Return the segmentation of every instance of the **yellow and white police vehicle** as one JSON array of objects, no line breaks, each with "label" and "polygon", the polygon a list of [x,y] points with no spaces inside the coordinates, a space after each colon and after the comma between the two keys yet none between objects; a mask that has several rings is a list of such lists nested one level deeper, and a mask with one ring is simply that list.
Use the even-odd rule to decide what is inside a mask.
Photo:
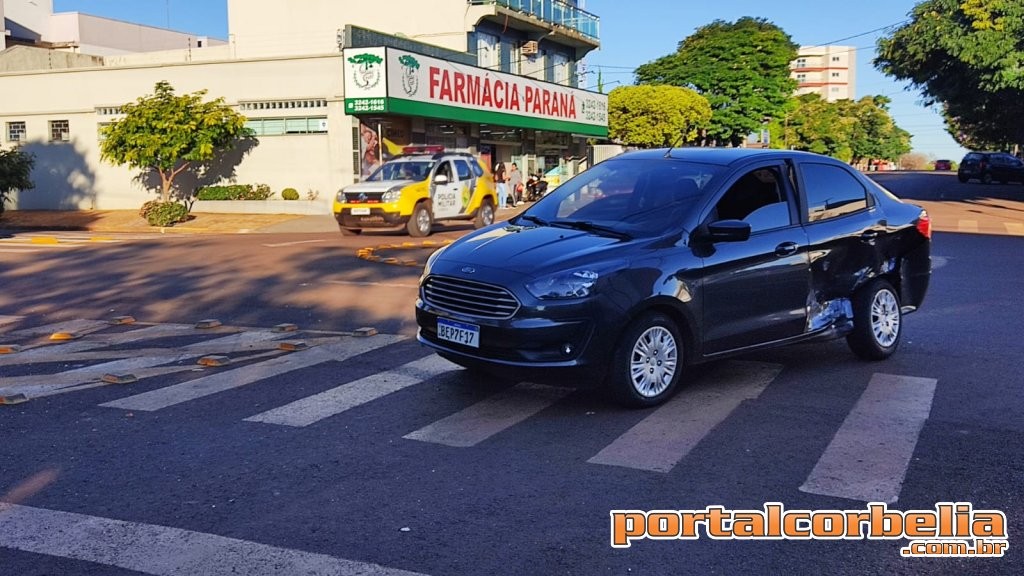
[{"label": "yellow and white police vehicle", "polygon": [[467,152],[446,151],[443,147],[428,146],[403,148],[403,153],[387,161],[362,182],[344,187],[337,195],[333,205],[333,212],[343,234],[354,235],[368,228],[406,228],[410,236],[421,237],[430,235],[434,221],[468,220],[473,222],[477,229],[493,223],[497,204],[494,180],[479,159]]}]

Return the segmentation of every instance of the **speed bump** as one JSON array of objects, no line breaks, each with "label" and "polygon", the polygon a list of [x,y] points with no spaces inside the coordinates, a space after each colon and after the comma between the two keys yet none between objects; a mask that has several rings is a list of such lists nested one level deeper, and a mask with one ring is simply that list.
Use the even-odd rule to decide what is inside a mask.
[{"label": "speed bump", "polygon": [[216,319],[206,319],[198,322],[195,326],[196,329],[208,329],[217,327],[221,326],[221,322]]},{"label": "speed bump", "polygon": [[0,345],[0,355],[7,354],[13,354],[21,351],[21,347],[17,345]]},{"label": "speed bump", "polygon": [[32,244],[59,244],[59,240],[55,237],[34,237],[30,239]]},{"label": "speed bump", "polygon": [[299,351],[308,349],[309,345],[303,341],[286,341],[278,343],[278,349],[288,351]]},{"label": "speed bump", "polygon": [[221,367],[229,364],[231,360],[228,356],[220,355],[212,355],[208,356],[204,356],[197,361],[199,365],[210,367]]},{"label": "speed bump", "polygon": [[376,336],[377,332],[376,328],[370,327],[363,327],[354,331],[353,335],[359,337],[367,337]]},{"label": "speed bump", "polygon": [[128,384],[136,382],[139,379],[133,374],[126,373],[122,374],[117,374],[109,373],[103,375],[101,379],[104,382],[110,384]]},{"label": "speed bump", "polygon": [[298,325],[291,323],[283,323],[275,326],[273,330],[275,332],[293,332],[298,330]]},{"label": "speed bump", "polygon": [[28,401],[28,397],[23,394],[16,394],[8,396],[0,396],[0,405],[12,405],[24,403]]},{"label": "speed bump", "polygon": [[136,322],[135,318],[129,315],[122,316],[118,316],[111,319],[110,322],[113,325],[123,325],[132,324]]},{"label": "speed bump", "polygon": [[49,340],[54,341],[68,341],[76,339],[80,337],[76,334],[71,332],[57,332],[52,334],[49,338]]}]

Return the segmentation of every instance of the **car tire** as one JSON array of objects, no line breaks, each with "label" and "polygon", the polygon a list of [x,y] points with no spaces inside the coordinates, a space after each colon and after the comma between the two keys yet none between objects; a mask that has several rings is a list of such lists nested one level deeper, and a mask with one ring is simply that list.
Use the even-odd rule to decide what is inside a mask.
[{"label": "car tire", "polygon": [[984,173],[981,177],[981,182],[985,184],[990,184],[993,182],[993,178],[991,174],[989,173]]},{"label": "car tire", "polygon": [[409,235],[413,237],[424,237],[430,235],[433,224],[433,219],[426,202],[420,202],[414,207],[413,212],[406,226]]},{"label": "car tire", "polygon": [[485,199],[482,203],[474,219],[474,228],[479,229],[488,226],[494,223],[495,217],[495,212],[493,204],[489,199]]},{"label": "car tire", "polygon": [[668,317],[658,312],[649,312],[640,316],[628,325],[622,335],[614,353],[605,379],[605,388],[618,403],[631,407],[649,407],[663,403],[675,392],[682,377],[685,364],[683,341],[678,326]]},{"label": "car tire", "polygon": [[877,279],[857,292],[852,300],[854,329],[847,337],[847,342],[852,351],[861,358],[867,360],[883,360],[892,355],[898,347],[902,333],[903,319],[898,293],[887,280]]},{"label": "car tire", "polygon": [[963,174],[958,174],[958,179],[960,183],[966,183],[969,181],[969,177]]},{"label": "car tire", "polygon": [[340,231],[343,236],[357,236],[361,234],[363,230],[358,228],[350,228],[340,227]]}]

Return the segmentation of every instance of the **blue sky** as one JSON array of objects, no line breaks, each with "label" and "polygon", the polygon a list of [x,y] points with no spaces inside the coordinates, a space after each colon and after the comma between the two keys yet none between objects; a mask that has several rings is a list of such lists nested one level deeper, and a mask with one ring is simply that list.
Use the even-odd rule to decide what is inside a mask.
[{"label": "blue sky", "polygon": [[[801,45],[839,44],[857,47],[856,97],[881,94],[892,98],[891,112],[898,125],[912,133],[914,150],[941,158],[960,159],[965,152],[945,131],[940,114],[920,104],[921,96],[875,70],[872,64],[876,40],[884,31],[864,33],[905,21],[915,4],[914,0],[867,0],[840,2],[825,2],[806,0],[782,0],[775,2],[760,0],[717,0],[709,2],[652,0],[580,0],[586,9],[601,18],[601,49],[590,54],[585,60],[590,70],[601,67],[606,90],[633,81],[632,70],[642,64],[675,51],[678,43],[698,28],[717,19],[732,21],[744,16],[764,17],[779,26]],[[227,0],[54,0],[54,11],[75,11],[222,38],[227,36]],[[596,72],[584,77],[590,87],[596,86]]]}]

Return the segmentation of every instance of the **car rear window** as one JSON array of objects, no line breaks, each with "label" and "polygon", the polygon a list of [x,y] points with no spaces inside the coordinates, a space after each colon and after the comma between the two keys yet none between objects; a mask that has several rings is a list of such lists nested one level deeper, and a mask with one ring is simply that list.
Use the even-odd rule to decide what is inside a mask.
[{"label": "car rear window", "polygon": [[850,173],[840,167],[827,164],[811,163],[803,163],[801,167],[808,207],[808,222],[814,222],[837,217],[868,208],[867,189]]}]

